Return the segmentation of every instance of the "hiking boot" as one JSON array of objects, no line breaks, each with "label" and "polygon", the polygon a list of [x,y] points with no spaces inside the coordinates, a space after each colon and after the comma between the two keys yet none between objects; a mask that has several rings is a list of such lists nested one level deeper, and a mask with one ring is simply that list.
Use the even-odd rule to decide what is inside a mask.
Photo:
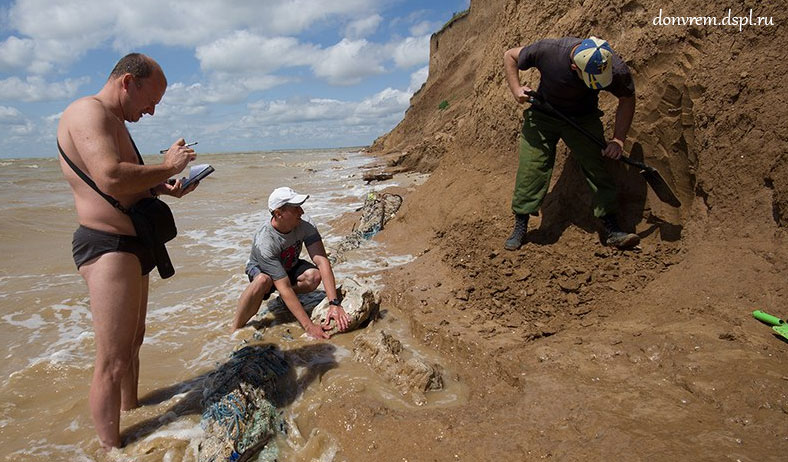
[{"label": "hiking boot", "polygon": [[514,229],[509,238],[505,241],[504,248],[511,251],[519,249],[525,240],[527,229],[528,220],[529,216],[526,214],[515,214],[515,224]]},{"label": "hiking boot", "polygon": [[605,245],[612,246],[621,249],[631,248],[639,244],[640,238],[637,234],[624,232],[619,228],[615,215],[608,215],[601,218],[604,226],[604,238],[603,240]]}]

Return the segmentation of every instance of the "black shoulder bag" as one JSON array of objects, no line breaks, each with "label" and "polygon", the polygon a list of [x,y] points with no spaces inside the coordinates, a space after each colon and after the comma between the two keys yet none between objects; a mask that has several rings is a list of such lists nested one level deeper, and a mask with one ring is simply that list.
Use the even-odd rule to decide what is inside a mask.
[{"label": "black shoulder bag", "polygon": [[[67,157],[58,142],[58,149],[65,161],[80,178],[113,206],[130,217],[138,238],[148,247],[152,250],[158,271],[163,280],[174,275],[175,271],[166,248],[165,243],[173,239],[177,234],[177,230],[172,212],[166,203],[154,196],[141,199],[129,208],[125,208],[113,197],[102,192],[92,179],[88,176]],[[140,164],[144,163],[134,141],[130,138]]]}]

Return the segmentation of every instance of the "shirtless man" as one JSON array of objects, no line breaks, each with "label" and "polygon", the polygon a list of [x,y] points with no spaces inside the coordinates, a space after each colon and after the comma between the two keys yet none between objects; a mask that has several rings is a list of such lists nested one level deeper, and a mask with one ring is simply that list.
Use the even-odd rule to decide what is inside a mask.
[{"label": "shirtless man", "polygon": [[[152,251],[138,240],[129,216],[115,208],[82,180],[60,156],[61,168],[72,190],[80,226],[74,234],[73,249],[77,269],[88,285],[96,349],[96,356],[89,396],[92,417],[102,446],[106,449],[120,447],[119,426],[120,411],[138,407],[139,350],[143,341],[148,294],[148,274],[155,265]],[[161,68],[152,58],[132,52],[117,63],[104,87],[95,95],[81,98],[73,102],[62,114],[57,131],[58,147],[73,163],[95,182],[100,190],[118,200],[126,208],[153,193],[180,197],[195,189],[195,184],[184,190],[179,179],[174,185],[166,183],[167,179],[183,170],[195,157],[194,150],[184,146],[184,139],[177,140],[163,156],[163,162],[155,165],[140,165],[136,151],[124,122],[137,122],[145,114],[153,115],[155,108],[165,93],[167,81]]]}]

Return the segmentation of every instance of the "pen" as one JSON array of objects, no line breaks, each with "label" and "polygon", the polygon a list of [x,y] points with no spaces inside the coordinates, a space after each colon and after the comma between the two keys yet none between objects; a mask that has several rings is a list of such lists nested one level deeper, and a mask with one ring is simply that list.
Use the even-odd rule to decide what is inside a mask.
[{"label": "pen", "polygon": [[[198,142],[194,142],[186,144],[185,143],[184,147],[189,147],[198,144]],[[167,152],[169,148],[165,149],[160,150],[160,154],[163,154]]]}]

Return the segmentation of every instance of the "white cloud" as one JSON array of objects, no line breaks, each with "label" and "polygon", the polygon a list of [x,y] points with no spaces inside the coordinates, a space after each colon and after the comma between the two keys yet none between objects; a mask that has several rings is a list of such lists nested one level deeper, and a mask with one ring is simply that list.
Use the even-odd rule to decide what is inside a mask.
[{"label": "white cloud", "polygon": [[27,135],[33,132],[34,128],[35,128],[32,122],[25,117],[17,108],[0,105],[0,131],[6,131],[12,135]]},{"label": "white cloud", "polygon": [[408,91],[411,95],[418,91],[426,81],[428,77],[429,73],[429,66],[424,66],[411,74],[410,84],[408,88]]},{"label": "white cloud", "polygon": [[[307,100],[300,99],[292,100],[260,101],[249,104],[249,115],[242,117],[242,124],[247,127],[276,126],[282,125],[327,122],[342,124],[343,129],[353,126],[362,125],[377,125],[381,123],[397,122],[409,105],[409,100],[412,94],[399,90],[388,88],[359,102],[351,102],[332,99],[319,99],[315,98]],[[392,128],[387,126],[384,130]]]},{"label": "white cloud", "polygon": [[239,78],[238,81],[242,86],[251,92],[254,91],[262,91],[267,90],[276,86],[282,85],[297,80],[293,77],[289,77],[273,75],[250,75]]},{"label": "white cloud", "polygon": [[[281,77],[273,77],[265,74],[275,72],[284,68],[302,66],[310,63],[314,74],[334,85],[353,85],[359,83],[363,78],[385,72],[382,62],[385,56],[382,47],[364,39],[354,40],[345,38],[333,46],[323,49],[315,45],[301,43],[294,37],[265,37],[246,31],[239,31],[198,48],[195,56],[200,60],[202,70],[247,75],[247,86],[253,87],[250,83],[255,80],[262,82],[254,89],[269,89],[275,84],[284,83]],[[415,38],[390,47],[395,51],[395,61],[405,63],[420,62],[416,50],[419,44]]]},{"label": "white cloud", "polygon": [[[87,50],[103,46],[108,38],[115,32],[114,8],[112,4],[107,5],[101,0],[86,0],[79,2],[51,2],[47,0],[18,0],[9,10],[9,27],[19,31],[24,38],[12,38],[26,42],[24,48],[29,52],[25,61],[16,63],[20,68],[38,74],[50,73],[59,64],[67,64],[82,56]],[[4,44],[11,46],[11,36]]]},{"label": "white cloud", "polygon": [[27,135],[31,134],[34,130],[34,126],[31,121],[27,120],[22,123],[11,125],[10,129],[11,133],[18,135]]},{"label": "white cloud", "polygon": [[[88,78],[103,79],[106,69],[93,62],[150,45],[145,51],[161,57],[166,71],[176,64],[181,72],[167,72],[171,82],[155,116],[130,125],[139,132],[142,149],[153,153],[179,136],[200,140],[200,146],[245,149],[262,143],[276,146],[339,145],[350,139],[356,144],[371,141],[399,123],[412,95],[426,80],[430,32],[434,27],[432,11],[423,10],[408,15],[399,8],[390,8],[381,0],[344,0],[338,3],[321,0],[168,0],[137,0],[134,5],[118,0],[8,0],[0,9],[0,105],[0,143],[0,147],[11,146],[9,139],[17,139],[19,147],[53,139],[63,100],[71,100],[85,89]],[[370,86],[340,89],[341,99],[296,97],[305,87],[310,95],[331,95],[324,82],[334,85],[354,85],[372,76],[390,72],[382,81],[393,86],[370,96]],[[59,101],[51,104],[20,105],[15,102]],[[251,94],[255,100],[265,95],[267,100],[247,105]],[[275,87],[294,82],[300,83],[271,91]],[[407,16],[391,17],[392,11]],[[386,34],[397,38],[379,38]]]},{"label": "white cloud", "polygon": [[422,21],[410,27],[410,31],[411,35],[415,36],[430,35],[434,32],[437,31],[440,24],[427,21]]},{"label": "white cloud", "polygon": [[58,113],[40,117],[36,129],[39,135],[47,139],[51,139],[56,138],[57,129],[60,119],[62,115],[62,111]]},{"label": "white cloud", "polygon": [[61,112],[47,116],[44,117],[45,122],[50,123],[48,124],[58,123],[61,117],[63,112],[61,110]]},{"label": "white cloud", "polygon": [[[272,4],[266,13],[271,18],[267,27],[284,34],[290,34],[300,32],[316,22],[332,16],[364,13],[372,9],[378,1],[374,0],[348,0],[336,1],[314,0],[293,0],[286,2],[274,0],[268,0],[267,4]],[[249,1],[254,5],[254,1]]]},{"label": "white cloud", "polygon": [[400,42],[389,45],[393,48],[392,55],[396,65],[401,68],[408,68],[417,65],[423,64],[429,62],[429,57],[430,35],[424,35],[417,37],[408,37]]},{"label": "white cloud", "polygon": [[215,41],[209,44],[197,47],[196,56],[199,60],[202,69],[209,71],[238,72],[258,72],[269,73],[284,67],[292,67],[306,64],[319,49],[312,44],[300,44],[297,39],[290,37],[263,37],[247,31],[238,31],[228,36]]},{"label": "white cloud", "polygon": [[386,89],[370,97],[365,99],[355,108],[352,120],[357,123],[361,123],[361,121],[373,119],[389,119],[393,117],[400,118],[409,105],[409,101],[412,94],[407,92],[390,88]]},{"label": "white cloud", "polygon": [[267,102],[261,101],[249,104],[250,114],[244,118],[244,122],[253,125],[275,125],[333,120],[341,120],[349,116],[352,112],[352,104],[330,99],[311,99],[307,100],[286,101],[280,100]]},{"label": "white cloud", "polygon": [[75,95],[79,87],[89,82],[89,77],[83,77],[76,79],[67,79],[61,82],[48,83],[42,77],[36,76],[29,76],[24,80],[14,76],[4,80],[0,80],[0,100],[34,102],[59,100],[71,98]]},{"label": "white cloud", "polygon": [[0,123],[10,123],[17,122],[23,119],[22,113],[17,109],[13,107],[9,107],[0,105]]},{"label": "white cloud", "polygon": [[179,106],[199,107],[208,104],[233,104],[243,102],[253,91],[263,91],[288,82],[293,78],[265,75],[231,76],[220,73],[215,75],[211,82],[206,84],[196,83],[189,85],[179,82],[169,85],[162,102],[162,107]]},{"label": "white cloud", "polygon": [[352,39],[363,38],[375,32],[383,19],[380,15],[376,14],[371,16],[353,21],[346,26],[345,31],[346,37]]},{"label": "white cloud", "polygon": [[16,69],[25,69],[31,64],[35,45],[34,41],[29,39],[22,39],[12,36],[0,43],[0,72],[9,72]]},{"label": "white cloud", "polygon": [[312,65],[315,75],[325,79],[333,85],[353,85],[358,83],[365,77],[382,73],[384,69],[381,63],[381,54],[378,46],[369,43],[365,40],[352,40],[344,39],[338,43],[322,52],[321,56],[317,57]]},{"label": "white cloud", "polygon": [[254,134],[253,138],[259,138],[274,146],[300,147],[321,146],[362,144],[370,142],[396,125],[400,120],[409,103],[410,93],[388,88],[382,92],[358,102],[329,99],[299,99],[268,101],[260,101],[249,104],[249,114],[243,117],[236,123],[226,127],[222,136],[238,138]]},{"label": "white cloud", "polygon": [[116,0],[65,0],[58,2],[47,0],[17,0],[8,10],[8,28],[19,32],[19,37],[8,38],[0,47],[0,51],[11,54],[0,59],[0,68],[13,67],[39,73],[49,72],[60,64],[72,62],[89,50],[99,48],[111,42],[116,50],[123,52],[146,45],[155,44],[192,47],[206,44],[242,28],[275,35],[295,35],[312,26],[315,22],[337,16],[370,13],[378,0],[345,0],[338,2],[326,2],[322,0],[235,0],[230,4],[214,0],[138,0],[133,4]]},{"label": "white cloud", "polygon": [[[69,63],[80,57],[88,47],[73,41],[63,41],[56,39],[35,39],[19,38],[15,36],[10,36],[0,44],[0,72],[12,72],[25,71],[40,75],[52,72],[57,63]],[[89,43],[95,43],[91,40],[83,40]]]},{"label": "white cloud", "polygon": [[23,34],[36,39],[57,39],[61,40],[76,39],[100,30],[108,30],[116,21],[117,13],[120,9],[120,2],[107,2],[103,0],[91,0],[52,2],[48,0],[19,0],[14,3],[9,12],[10,25]]}]

